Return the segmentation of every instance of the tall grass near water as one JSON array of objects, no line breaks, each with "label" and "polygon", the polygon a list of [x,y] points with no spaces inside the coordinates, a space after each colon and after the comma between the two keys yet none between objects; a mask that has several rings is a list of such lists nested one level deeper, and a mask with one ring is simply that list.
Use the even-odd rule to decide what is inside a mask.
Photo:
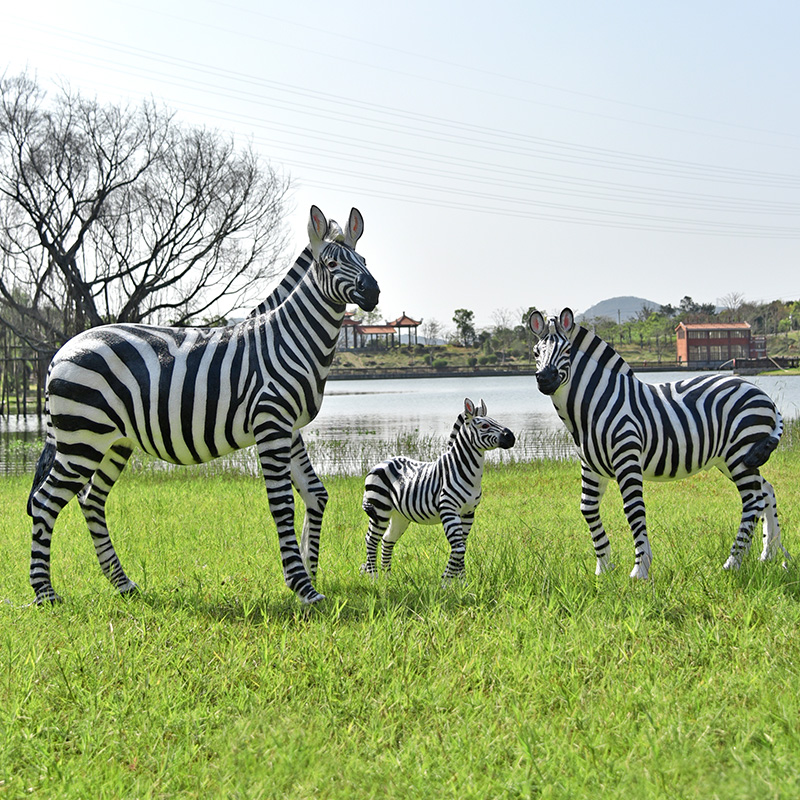
[{"label": "tall grass near water", "polygon": [[[0,489],[0,735],[0,797],[60,797],[583,798],[789,798],[800,794],[800,661],[798,565],[758,564],[758,542],[738,573],[722,570],[739,518],[739,498],[732,484],[713,471],[682,482],[644,487],[654,560],[650,581],[632,583],[633,545],[615,488],[602,505],[618,569],[596,579],[591,543],[579,510],[579,468],[573,459],[542,459],[529,463],[490,464],[484,478],[484,497],[468,544],[466,581],[440,587],[448,550],[441,528],[412,526],[396,548],[392,576],[361,576],[366,518],[360,508],[362,476],[330,476],[318,587],[329,598],[319,606],[303,609],[283,586],[276,539],[261,479],[238,472],[132,470],[123,476],[109,503],[110,520],[120,558],[143,591],[139,598],[121,599],[99,573],[83,517],[73,502],[60,517],[53,543],[54,583],[67,601],[53,608],[26,608],[30,526],[24,511],[30,477],[7,478]],[[776,488],[785,542],[800,562],[800,448],[785,439],[763,471]]]}]

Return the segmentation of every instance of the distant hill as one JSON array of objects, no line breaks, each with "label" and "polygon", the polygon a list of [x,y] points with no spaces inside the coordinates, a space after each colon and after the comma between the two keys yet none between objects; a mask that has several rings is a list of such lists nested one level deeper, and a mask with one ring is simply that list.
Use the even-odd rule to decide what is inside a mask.
[{"label": "distant hill", "polygon": [[658,310],[662,304],[644,298],[632,296],[622,296],[604,300],[592,306],[584,312],[577,315],[577,321],[593,319],[599,317],[606,317],[616,321],[624,322],[635,318],[642,308],[646,306],[654,310]]}]

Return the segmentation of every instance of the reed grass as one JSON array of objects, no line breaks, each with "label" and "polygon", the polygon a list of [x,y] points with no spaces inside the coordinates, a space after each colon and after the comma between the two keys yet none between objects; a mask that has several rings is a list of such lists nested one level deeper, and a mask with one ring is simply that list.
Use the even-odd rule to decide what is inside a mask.
[{"label": "reed grass", "polygon": [[275,536],[261,480],[240,472],[130,470],[109,500],[109,514],[120,558],[143,591],[139,598],[121,599],[99,573],[80,509],[72,502],[58,520],[53,553],[54,584],[67,600],[56,607],[31,608],[27,573],[31,531],[24,509],[30,477],[7,477],[0,488],[0,732],[0,797],[127,798],[597,798],[790,798],[800,793],[800,636],[799,448],[782,444],[763,471],[776,488],[786,546],[799,558],[784,570],[779,563],[760,564],[754,551],[736,573],[721,570],[739,518],[738,497],[732,484],[713,471],[679,483],[645,485],[654,562],[649,582],[632,582],[633,548],[615,488],[602,505],[618,569],[596,579],[591,543],[579,511],[579,468],[573,459],[552,459],[489,465],[484,480],[484,497],[469,541],[466,581],[439,585],[448,551],[441,528],[412,526],[396,548],[392,576],[361,576],[366,518],[360,508],[362,478],[342,475],[325,479],[330,494],[317,587],[328,596],[322,605],[303,609],[283,585]]}]

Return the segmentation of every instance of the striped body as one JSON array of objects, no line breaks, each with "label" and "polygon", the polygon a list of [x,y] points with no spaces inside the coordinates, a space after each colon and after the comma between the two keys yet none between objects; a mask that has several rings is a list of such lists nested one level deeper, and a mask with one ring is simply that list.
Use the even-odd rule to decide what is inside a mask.
[{"label": "striped body", "polygon": [[[105,519],[105,500],[136,444],[155,457],[177,464],[198,464],[256,443],[267,489],[270,508],[277,527],[286,584],[308,603],[322,598],[310,584],[317,567],[321,521],[327,496],[310,463],[299,430],[318,414],[347,302],[356,302],[368,311],[377,303],[378,287],[354,247],[364,224],[354,208],[346,235],[313,206],[309,228],[311,243],[273,293],[252,315],[237,325],[221,328],[177,328],[121,324],[93,328],[73,338],[56,354],[50,366],[47,388],[47,439],[28,504],[34,523],[30,580],[38,601],[58,599],[49,580],[50,541],[56,516],[73,496],[78,495],[103,571],[121,592],[136,589],[123,571],[110,540]],[[306,513],[300,549],[295,534],[292,483],[305,501]]]},{"label": "striped body", "polygon": [[572,436],[580,454],[582,486],[581,508],[594,541],[598,574],[609,568],[610,547],[599,513],[600,502],[610,479],[618,481],[635,546],[635,565],[631,577],[647,578],[652,557],[647,535],[642,480],[677,480],[714,466],[735,483],[742,501],[742,519],[725,568],[738,567],[749,547],[756,519],[764,518],[764,561],[782,551],[773,487],[759,475],[759,468],[778,444],[783,428],[780,414],[769,396],[752,384],[734,376],[711,375],[654,385],[637,380],[628,364],[606,342],[584,328],[575,325],[571,310],[564,309],[558,319],[552,318],[548,326],[539,312],[532,313],[528,324],[539,339],[536,350],[538,389],[552,397],[554,407]]},{"label": "striped body", "polygon": [[375,466],[366,477],[363,506],[370,520],[366,539],[367,559],[361,570],[370,573],[377,573],[377,550],[382,541],[381,566],[386,572],[390,572],[393,547],[411,522],[429,525],[442,523],[452,552],[442,578],[447,579],[463,575],[466,543],[480,500],[485,451],[498,448],[508,449],[515,444],[514,434],[487,416],[484,403],[478,411],[467,398],[464,412],[456,421],[446,451],[435,462],[421,462],[400,456],[389,459]]}]

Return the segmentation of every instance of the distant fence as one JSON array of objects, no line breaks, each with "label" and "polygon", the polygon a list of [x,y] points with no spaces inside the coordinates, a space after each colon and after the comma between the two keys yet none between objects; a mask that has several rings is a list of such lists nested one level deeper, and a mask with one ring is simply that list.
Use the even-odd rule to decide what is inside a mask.
[{"label": "distant fence", "polygon": [[54,352],[37,352],[21,346],[9,346],[0,341],[0,416],[6,417],[32,414],[42,415],[44,411],[44,391],[48,367]]}]

